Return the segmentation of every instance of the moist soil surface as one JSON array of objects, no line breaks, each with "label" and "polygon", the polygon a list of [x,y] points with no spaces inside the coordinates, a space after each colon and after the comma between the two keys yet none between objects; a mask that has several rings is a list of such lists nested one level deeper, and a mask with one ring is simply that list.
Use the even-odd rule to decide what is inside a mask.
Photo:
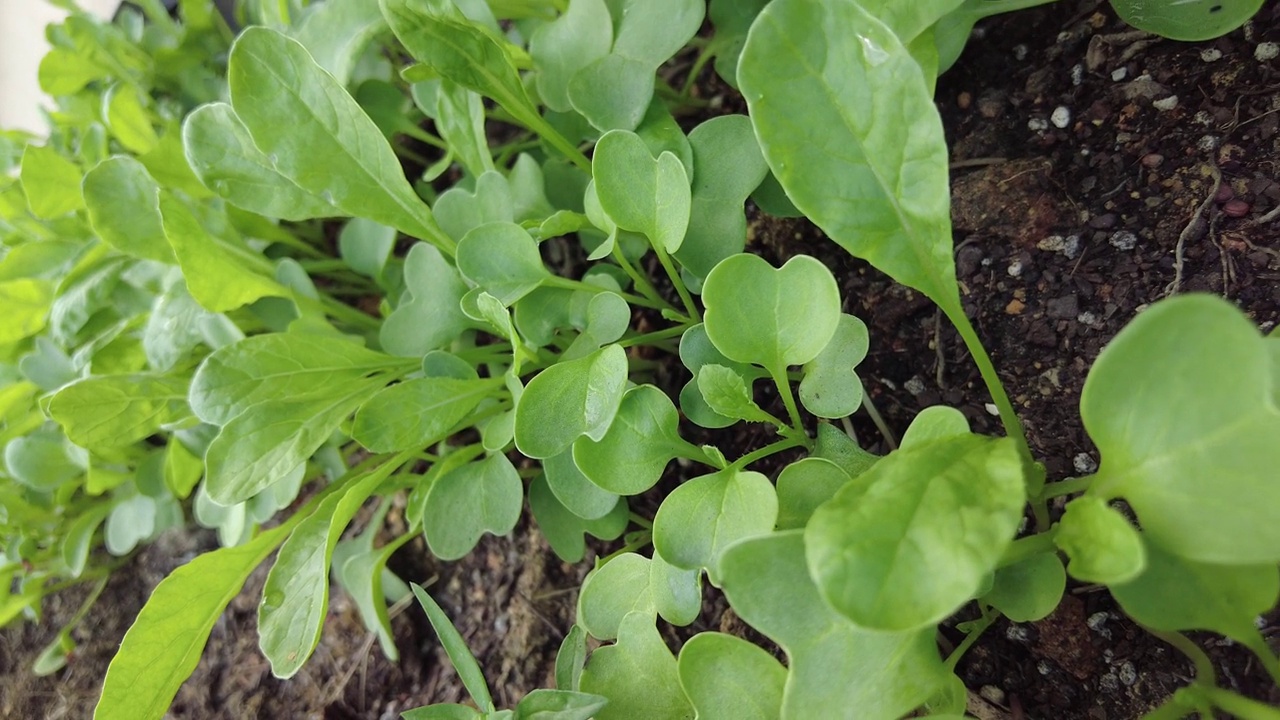
[{"label": "moist soil surface", "polygon": [[[1217,40],[1189,45],[1132,32],[1102,3],[1069,1],[984,22],[959,63],[938,83],[937,98],[951,146],[956,259],[964,305],[993,358],[1051,481],[1093,471],[1099,458],[1079,419],[1078,401],[1089,368],[1104,345],[1144,307],[1173,293],[1198,291],[1226,296],[1268,332],[1280,318],[1280,223],[1273,222],[1280,199],[1280,8],[1268,6],[1249,26]],[[173,718],[396,718],[401,710],[429,703],[465,701],[464,692],[418,607],[405,608],[392,619],[400,661],[388,661],[341,590],[334,591],[323,639],[311,660],[291,681],[276,680],[257,648],[256,609],[266,571],[263,567],[215,626],[203,657],[171,707]],[[1037,624],[996,623],[966,655],[957,670],[970,691],[970,712],[981,718],[1121,719],[1138,718],[1194,676],[1189,661],[1124,618],[1105,589],[1072,583],[1057,612]],[[486,537],[466,560],[445,564],[430,559],[420,538],[392,559],[400,576],[426,584],[456,623],[484,668],[499,707],[509,707],[533,688],[551,686],[555,654],[574,617],[576,590],[596,555],[616,548],[600,543],[577,565],[560,562],[527,517],[510,538]],[[749,248],[776,262],[798,253],[813,254],[831,266],[841,284],[847,310],[865,320],[871,332],[871,352],[857,371],[892,433],[900,435],[920,408],[942,403],[961,409],[977,432],[1001,433],[978,373],[958,338],[927,300],[852,258],[804,221],[776,220],[753,210]],[[47,678],[27,672],[40,650],[75,612],[88,589],[70,589],[46,601],[43,624],[19,624],[0,633],[0,718],[89,718],[108,662],[152,588],[172,569],[216,544],[210,534],[167,534],[114,575],[75,637],[79,646],[67,668]],[[1221,684],[1280,707],[1280,693],[1248,652],[1208,634],[1194,636],[1218,663]],[[694,632],[713,629],[756,637],[709,588],[701,617],[692,627],[666,632],[673,646]],[[771,440],[760,425],[704,436],[734,458]],[[694,88],[698,96],[724,111],[742,110],[742,100],[707,69]],[[866,448],[883,453],[888,449],[877,427],[860,412],[852,427]],[[658,381],[674,394],[687,378],[677,361]],[[943,626],[941,642],[959,642],[953,625],[976,614],[968,607]],[[668,491],[693,471],[673,465],[658,491]],[[1280,613],[1261,619],[1272,645],[1280,644]],[[633,502],[634,511],[652,517],[660,493]],[[688,60],[672,63],[673,80],[683,80]],[[393,510],[391,529],[404,529]]]}]

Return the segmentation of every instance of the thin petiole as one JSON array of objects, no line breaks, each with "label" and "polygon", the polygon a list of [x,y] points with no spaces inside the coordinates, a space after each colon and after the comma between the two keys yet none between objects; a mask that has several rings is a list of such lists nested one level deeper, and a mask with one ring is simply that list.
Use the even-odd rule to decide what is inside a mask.
[{"label": "thin petiole", "polygon": [[862,401],[862,405],[880,433],[890,450],[894,450],[898,449],[898,442],[892,431],[889,427],[868,393],[864,391]]}]

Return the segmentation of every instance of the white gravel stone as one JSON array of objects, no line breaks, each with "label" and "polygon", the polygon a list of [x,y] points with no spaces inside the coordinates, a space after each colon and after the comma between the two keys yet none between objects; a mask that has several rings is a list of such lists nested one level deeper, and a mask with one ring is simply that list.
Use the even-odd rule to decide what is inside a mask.
[{"label": "white gravel stone", "polygon": [[1077,473],[1084,475],[1092,473],[1097,470],[1097,464],[1091,456],[1087,453],[1077,453],[1073,459],[1073,467]]},{"label": "white gravel stone", "polygon": [[1013,277],[1019,277],[1022,273],[1024,269],[1023,263],[1019,260],[1014,260],[1009,265],[1007,269],[1008,274]]},{"label": "white gravel stone", "polygon": [[904,383],[904,388],[914,396],[916,396],[924,392],[926,388],[925,384],[918,376],[914,376]]},{"label": "white gravel stone", "polygon": [[1170,96],[1153,101],[1152,105],[1158,110],[1166,112],[1175,109],[1179,103],[1179,99],[1177,95],[1172,95]]},{"label": "white gravel stone", "polygon": [[1048,121],[1042,118],[1031,118],[1027,124],[1028,129],[1037,132],[1042,132],[1048,129],[1049,125]]},{"label": "white gravel stone", "polygon": [[1128,75],[1128,70],[1124,67],[1119,67],[1111,73],[1111,79],[1115,82],[1122,82]]},{"label": "white gravel stone", "polygon": [[1254,56],[1258,62],[1267,62],[1274,59],[1280,55],[1280,45],[1274,42],[1264,42],[1258,44],[1255,49]]},{"label": "white gravel stone", "polygon": [[1201,60],[1205,62],[1215,62],[1219,60],[1223,57],[1223,53],[1216,48],[1205,48],[1200,51]]},{"label": "white gravel stone", "polygon": [[1109,239],[1109,243],[1114,247],[1123,251],[1133,250],[1137,242],[1137,238],[1135,234],[1127,230],[1121,230],[1112,234]]},{"label": "white gravel stone", "polygon": [[1065,129],[1070,123],[1072,116],[1071,110],[1065,106],[1058,106],[1052,113],[1050,117],[1051,124],[1060,129]]}]

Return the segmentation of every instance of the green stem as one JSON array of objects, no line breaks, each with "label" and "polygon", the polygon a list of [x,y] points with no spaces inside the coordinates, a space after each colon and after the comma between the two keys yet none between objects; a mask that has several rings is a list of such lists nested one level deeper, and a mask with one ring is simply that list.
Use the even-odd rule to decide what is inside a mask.
[{"label": "green stem", "polygon": [[862,405],[884,439],[891,451],[898,449],[898,443],[896,438],[871,398],[869,393],[864,391],[862,401]]},{"label": "green stem", "polygon": [[[610,291],[603,287],[578,280],[556,276],[552,276],[543,283],[549,286],[570,290],[589,292],[595,294]],[[630,304],[656,309],[663,309],[663,304],[656,303],[648,298],[629,293],[621,292],[620,296]]]},{"label": "green stem", "polygon": [[1049,500],[1058,497],[1087,491],[1094,481],[1094,474],[1077,478],[1068,478],[1045,486],[1040,495],[1040,500]]},{"label": "green stem", "polygon": [[449,146],[441,139],[431,134],[424,131],[415,125],[407,124],[399,130],[404,134],[412,138],[446,152],[449,150]]},{"label": "green stem", "polygon": [[769,371],[781,398],[787,410],[792,430],[799,435],[807,438],[796,402],[789,383],[786,378],[785,370],[779,372],[771,368]]},{"label": "green stem", "polygon": [[652,521],[631,511],[628,516],[630,521],[631,522],[643,528],[650,530],[652,529]]},{"label": "green stem", "polygon": [[635,346],[649,346],[667,349],[660,341],[682,336],[689,326],[679,325],[671,328],[644,334],[625,337],[616,343],[625,348]]},{"label": "green stem", "polygon": [[1246,720],[1280,720],[1280,709],[1253,700],[1221,688],[1213,687],[1203,689],[1203,695],[1216,706],[1232,716]]},{"label": "green stem", "polygon": [[691,92],[698,78],[706,64],[715,54],[716,48],[715,43],[711,43],[704,46],[690,69],[690,70],[680,94],[683,102],[689,100]]},{"label": "green stem", "polygon": [[976,331],[967,317],[958,307],[953,311],[944,310],[955,326],[976,364],[997,408],[1007,435],[1017,442],[1020,455],[1024,458],[1024,463],[1032,463],[1032,458],[1022,425],[989,356],[977,335]]},{"label": "green stem", "polygon": [[945,664],[949,670],[953,672],[965,653],[972,647],[981,636],[1000,616],[999,612],[992,610],[984,610],[983,616],[975,622],[972,628],[960,643],[948,657]]},{"label": "green stem", "polygon": [[1192,661],[1196,671],[1195,684],[1202,686],[1211,687],[1217,684],[1216,672],[1210,658],[1201,648],[1188,638],[1180,633],[1160,631],[1149,628],[1144,628],[1148,632],[1181,652]]},{"label": "green stem", "polygon": [[798,438],[787,438],[751,452],[730,463],[730,468],[740,470],[753,463],[770,456],[792,448],[806,446],[806,441]]},{"label": "green stem", "polygon": [[676,290],[685,308],[687,315],[692,318],[694,323],[701,322],[701,316],[698,309],[667,252],[660,244],[654,243],[652,246],[659,261]]},{"label": "green stem", "polygon": [[1013,541],[1009,547],[1002,556],[997,567],[1002,568],[1015,564],[1030,557],[1055,550],[1054,538],[1056,534],[1056,529],[1040,533]]},{"label": "green stem", "polygon": [[1280,686],[1280,658],[1273,652],[1260,632],[1255,631],[1253,635],[1249,637],[1247,642],[1242,643],[1256,655],[1277,686]]},{"label": "green stem", "polygon": [[611,253],[615,261],[631,279],[637,290],[652,301],[661,305],[663,309],[675,311],[674,307],[661,296],[645,275],[639,273],[623,253],[619,243],[615,242]]}]

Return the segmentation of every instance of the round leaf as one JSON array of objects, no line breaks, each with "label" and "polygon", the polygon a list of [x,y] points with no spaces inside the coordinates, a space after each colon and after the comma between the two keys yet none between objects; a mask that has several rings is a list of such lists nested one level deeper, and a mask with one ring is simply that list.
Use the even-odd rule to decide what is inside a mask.
[{"label": "round leaf", "polygon": [[625,495],[639,494],[656,484],[669,462],[681,453],[684,445],[678,434],[679,415],[670,399],[659,389],[650,385],[642,385],[630,390],[624,395],[612,424],[598,441],[585,436],[578,438],[573,444],[573,458],[579,469],[594,484],[610,492]]},{"label": "round leaf", "polygon": [[1066,575],[1061,562],[1056,553],[1049,552],[1034,555],[1019,562],[996,571],[992,589],[984,596],[984,600],[1006,615],[1012,622],[1034,622],[1049,616],[1058,605],[1065,589]]},{"label": "round leaf", "polygon": [[674,154],[665,151],[655,159],[642,139],[632,132],[614,131],[605,134],[598,142],[593,155],[592,165],[596,193],[601,206],[619,228],[645,234],[653,244],[670,252],[676,251],[683,241],[689,218],[691,205],[691,190],[685,168]]},{"label": "round leaf", "polygon": [[1073,500],[1067,507],[1054,539],[1056,544],[1069,556],[1069,571],[1073,577],[1088,582],[1110,584],[1127,582],[1141,573],[1146,563],[1144,545],[1138,532],[1124,516],[1097,497],[1085,496]]},{"label": "round leaf", "polygon": [[759,473],[731,468],[716,473],[695,478],[683,484],[664,499],[653,522],[653,541],[655,549],[674,566],[692,570],[706,567],[713,582],[717,580],[719,556],[730,545],[745,538],[770,532],[774,527],[777,516],[778,504],[775,489],[768,479]]},{"label": "round leaf", "polygon": [[921,410],[913,420],[902,438],[900,446],[904,448],[914,447],[937,439],[967,434],[971,432],[967,418],[957,409],[945,406],[931,406]]},{"label": "round leaf", "polygon": [[697,619],[701,611],[702,600],[701,585],[701,571],[680,569],[666,562],[659,553],[655,552],[650,562],[650,586],[656,610],[663,619],[676,626],[687,626]]},{"label": "round leaf", "polygon": [[704,632],[694,636],[682,647],[678,660],[678,669],[682,687],[696,710],[699,720],[774,720],[780,716],[787,670],[765,650],[743,639],[722,633]]},{"label": "round leaf", "polygon": [[604,516],[617,504],[618,494],[604,489],[594,483],[583,474],[574,460],[572,449],[543,460],[543,468],[549,488],[567,509],[584,519],[594,519]]},{"label": "round leaf", "polygon": [[456,261],[462,275],[501,301],[504,306],[509,306],[529,293],[550,276],[538,251],[537,244],[524,228],[512,223],[498,222],[484,224],[469,231],[459,242]]},{"label": "round leaf", "polygon": [[829,500],[853,478],[834,462],[816,457],[809,457],[786,466],[779,475],[776,484],[779,508],[777,526],[779,530],[797,529],[805,526],[816,509]]},{"label": "round leaf", "polygon": [[1172,39],[1186,41],[1199,41],[1212,39],[1226,34],[1239,27],[1256,14],[1263,5],[1263,0],[1183,0],[1179,2],[1169,2],[1161,0],[1111,0],[1111,5],[1121,19],[1134,27]]},{"label": "round leaf", "polygon": [[626,385],[628,367],[626,353],[620,346],[610,345],[583,358],[557,364],[545,370],[531,380],[517,403],[515,419],[515,440],[517,448],[528,457],[540,459],[551,457],[569,449],[578,437],[585,435],[597,441],[603,438],[619,408]]},{"label": "round leaf", "polygon": [[591,572],[582,585],[577,604],[577,623],[599,640],[609,640],[618,637],[619,627],[625,617],[630,613],[644,613],[652,617],[656,611],[650,583],[651,572],[649,559],[634,553],[625,553],[615,557]]},{"label": "round leaf", "polygon": [[863,395],[862,385],[854,370],[855,366],[865,358],[869,343],[866,325],[861,320],[851,315],[842,314],[835,333],[826,347],[811,361],[805,364],[804,375],[799,387],[799,396],[806,409],[818,417],[829,418],[840,418],[852,414],[861,406]]},{"label": "round leaf", "polygon": [[499,536],[511,532],[519,519],[523,497],[523,487],[518,471],[504,455],[495,454],[481,461],[470,463],[446,473],[436,480],[428,495],[423,520],[425,535],[432,553],[443,560],[459,559],[471,551],[485,531]]}]

